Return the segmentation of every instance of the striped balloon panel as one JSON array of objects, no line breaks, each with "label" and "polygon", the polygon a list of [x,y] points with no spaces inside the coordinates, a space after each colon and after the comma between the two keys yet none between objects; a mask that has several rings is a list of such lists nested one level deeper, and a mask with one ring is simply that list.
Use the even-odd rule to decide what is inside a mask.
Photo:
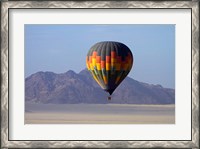
[{"label": "striped balloon panel", "polygon": [[86,58],[86,64],[88,69],[91,73],[93,77],[100,86],[105,90],[114,90],[123,80],[128,74],[132,67],[133,61],[133,57],[131,52],[129,48],[125,45],[121,43],[115,42],[102,42],[94,45],[89,51]]}]

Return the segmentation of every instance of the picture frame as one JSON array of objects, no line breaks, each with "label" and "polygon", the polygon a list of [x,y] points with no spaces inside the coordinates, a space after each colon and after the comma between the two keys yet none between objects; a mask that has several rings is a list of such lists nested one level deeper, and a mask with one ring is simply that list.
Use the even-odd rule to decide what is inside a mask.
[{"label": "picture frame", "polygon": [[[199,148],[199,79],[198,81],[199,75],[199,2],[195,1],[170,1],[166,2],[140,1],[118,1],[120,2],[112,1],[85,1],[81,2],[71,1],[40,1],[2,1],[1,4],[1,79],[1,137],[1,148],[69,148],[73,147],[98,148],[151,148],[159,147],[172,148]],[[9,109],[13,107],[10,105],[9,100],[12,96],[9,91],[12,81],[9,77],[10,76],[9,72],[11,68],[9,66],[10,61],[9,56],[12,53],[9,53],[9,49],[11,46],[9,42],[10,37],[9,26],[9,12],[13,9],[67,9],[74,8],[78,9],[83,8],[91,8],[95,9],[104,8],[111,9],[109,8],[122,9],[173,9],[187,9],[191,10],[191,41],[192,45],[191,48],[192,52],[191,67],[192,67],[191,74],[191,87],[191,107],[191,140],[124,140],[10,140],[9,137],[10,132],[9,127],[10,114]]]}]

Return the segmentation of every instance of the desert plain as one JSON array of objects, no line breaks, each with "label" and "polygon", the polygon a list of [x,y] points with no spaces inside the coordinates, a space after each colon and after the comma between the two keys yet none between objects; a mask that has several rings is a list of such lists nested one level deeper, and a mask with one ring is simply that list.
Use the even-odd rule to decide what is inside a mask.
[{"label": "desert plain", "polygon": [[25,124],[175,124],[175,104],[167,105],[145,105],[123,104],[45,104],[25,103]]}]

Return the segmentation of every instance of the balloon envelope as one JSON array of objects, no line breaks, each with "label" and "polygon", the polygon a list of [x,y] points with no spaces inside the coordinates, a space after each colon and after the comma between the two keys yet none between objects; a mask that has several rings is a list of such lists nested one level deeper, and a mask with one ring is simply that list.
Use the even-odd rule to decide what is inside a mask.
[{"label": "balloon envelope", "polygon": [[111,95],[113,92],[117,87],[124,79],[127,76],[131,69],[133,64],[133,56],[131,51],[125,44],[118,42],[108,41],[104,41],[106,42],[99,42],[92,46],[88,52],[86,59],[86,64],[88,69],[91,73],[93,77],[100,86]]}]

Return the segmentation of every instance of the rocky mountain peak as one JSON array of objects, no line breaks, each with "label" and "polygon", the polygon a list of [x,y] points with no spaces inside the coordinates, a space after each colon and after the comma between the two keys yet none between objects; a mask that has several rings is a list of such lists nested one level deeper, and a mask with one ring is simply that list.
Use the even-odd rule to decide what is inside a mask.
[{"label": "rocky mountain peak", "polygon": [[87,69],[84,69],[78,74],[71,70],[70,70],[63,74],[56,74],[52,72],[38,72],[30,76],[25,79],[25,101],[29,102],[44,103],[54,103],[59,104],[68,103],[72,104],[73,103],[98,103],[100,104],[105,103],[144,104],[175,104],[175,89],[169,89],[165,88],[160,85],[153,85],[141,82],[128,77],[122,82],[114,92],[112,96],[112,100],[108,102],[107,98],[108,94],[101,89],[97,83],[96,83]]}]

